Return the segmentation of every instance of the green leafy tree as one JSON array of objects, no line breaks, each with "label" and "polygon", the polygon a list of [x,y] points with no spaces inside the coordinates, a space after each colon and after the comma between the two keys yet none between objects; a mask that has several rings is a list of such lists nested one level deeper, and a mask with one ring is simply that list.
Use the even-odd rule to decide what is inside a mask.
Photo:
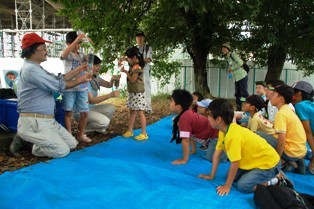
[{"label": "green leafy tree", "polygon": [[280,0],[276,1],[268,0],[264,0],[260,1],[256,1],[257,5],[252,11],[252,15],[247,22],[247,28],[250,33],[250,35],[246,41],[246,48],[253,53],[255,61],[263,66],[267,66],[268,68],[267,74],[264,80],[277,79],[280,77],[285,61],[290,61],[295,64],[296,64],[298,69],[303,71],[305,75],[311,75],[314,71],[314,64],[313,60],[314,52],[312,48],[314,41],[314,4],[312,0]]},{"label": "green leafy tree", "polygon": [[65,6],[61,13],[67,16],[75,28],[79,28],[88,33],[95,43],[96,49],[101,49],[102,55],[108,64],[122,55],[126,48],[135,44],[135,33],[139,30],[145,31],[147,42],[154,48],[154,66],[151,74],[159,80],[168,81],[171,75],[178,72],[178,63],[174,62],[170,63],[167,60],[175,48],[181,48],[190,55],[193,62],[196,90],[209,95],[207,80],[206,64],[209,53],[221,58],[220,48],[221,44],[227,41],[231,42],[233,47],[247,55],[251,54],[254,61],[260,65],[269,67],[265,80],[279,78],[285,61],[290,60],[308,75],[313,73],[313,49],[314,5],[312,0],[280,0],[276,1],[268,0],[262,0],[250,1],[246,0],[234,1],[219,0],[215,1],[201,0],[197,1],[193,0],[170,1],[162,0],[151,0],[145,1],[135,0],[129,1],[121,0],[109,1],[87,0],[78,0],[74,2],[70,0],[57,0]]},{"label": "green leafy tree", "polygon": [[78,0],[74,2],[71,0],[58,0],[64,7],[62,14],[68,17],[74,28],[79,28],[88,33],[95,43],[97,49],[102,49],[102,54],[106,61],[109,62],[120,56],[127,47],[134,44],[134,35],[140,29],[145,31],[146,39],[155,51],[154,60],[160,63],[162,67],[158,68],[159,75],[173,74],[177,71],[175,63],[165,68],[165,62],[159,62],[159,60],[166,60],[174,49],[180,47],[189,54],[193,61],[196,90],[209,95],[206,67],[207,58],[211,48],[216,45],[219,53],[220,47],[223,42],[232,40],[239,36],[245,15],[243,15],[248,8],[247,1],[231,1],[219,0],[215,1],[201,0],[185,0],[177,1],[155,0],[142,1],[138,0],[127,1],[121,0],[109,1],[87,0]]}]

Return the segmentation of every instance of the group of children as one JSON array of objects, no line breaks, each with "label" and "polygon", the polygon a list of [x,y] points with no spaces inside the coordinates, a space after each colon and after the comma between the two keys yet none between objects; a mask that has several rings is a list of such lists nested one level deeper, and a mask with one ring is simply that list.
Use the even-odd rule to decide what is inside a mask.
[{"label": "group of children", "polygon": [[[170,101],[170,110],[177,115],[173,122],[173,139],[182,144],[183,157],[171,163],[176,165],[187,163],[189,155],[196,152],[196,142],[200,143],[207,151],[208,160],[212,161],[212,169],[210,174],[199,174],[200,178],[211,180],[215,177],[219,162],[223,162],[227,159],[231,162],[227,179],[224,185],[217,187],[217,194],[222,195],[227,195],[232,185],[242,192],[246,193],[254,191],[257,184],[268,185],[282,184],[293,187],[293,183],[286,177],[283,171],[293,171],[300,174],[305,174],[306,170],[304,159],[307,153],[306,140],[313,151],[314,116],[313,87],[309,83],[302,81],[297,82],[290,87],[279,80],[265,82],[256,82],[256,94],[249,96],[243,100],[242,108],[248,115],[248,121],[244,123],[239,122],[239,118],[235,116],[234,108],[231,102],[225,99],[203,99],[202,95],[196,92],[192,94],[185,90],[173,90]],[[309,166],[309,172],[314,174],[314,159],[312,155]]]},{"label": "group of children", "polygon": [[[207,175],[201,173],[200,178],[214,179],[219,162],[230,160],[231,164],[225,185],[219,186],[216,191],[220,195],[228,194],[233,183],[241,192],[253,192],[257,184],[270,185],[280,181],[288,181],[281,170],[294,171],[301,174],[305,173],[305,167],[304,158],[307,152],[306,141],[308,141],[310,148],[314,149],[313,133],[314,127],[314,120],[312,115],[314,111],[313,100],[313,87],[308,83],[302,81],[298,82],[291,87],[278,80],[265,82],[256,82],[256,94],[243,98],[242,109],[247,115],[236,115],[233,106],[227,99],[217,99],[213,101],[209,99],[204,99],[200,93],[196,92],[192,94],[184,90],[173,90],[170,101],[170,111],[177,115],[173,121],[173,131],[172,140],[182,144],[183,156],[171,162],[175,165],[188,163],[189,155],[196,153],[196,142],[201,143],[200,149],[206,151],[206,158],[213,163],[211,173]],[[146,130],[146,119],[144,114],[145,102],[143,76],[143,69],[145,65],[143,57],[136,46],[127,50],[125,55],[130,67],[128,71],[121,67],[121,72],[125,73],[127,77],[128,100],[127,105],[130,110],[129,126],[127,132],[122,135],[128,138],[133,136],[133,127],[136,115],[140,118],[142,132],[134,139],[139,140],[149,139]],[[79,132],[78,139],[84,142],[92,141],[84,134],[88,113],[88,103],[87,85],[81,84],[75,88],[67,90],[63,96],[63,106],[66,112],[65,117],[66,128],[71,134],[71,127],[72,111],[80,111]],[[67,36],[67,46],[60,58],[65,61],[66,72],[74,69],[86,61],[86,56],[78,51],[83,38],[86,38],[84,34],[77,35],[76,32],[69,32]],[[309,168],[310,172],[314,173],[314,159],[312,156]],[[239,124],[235,123],[235,119]]]}]

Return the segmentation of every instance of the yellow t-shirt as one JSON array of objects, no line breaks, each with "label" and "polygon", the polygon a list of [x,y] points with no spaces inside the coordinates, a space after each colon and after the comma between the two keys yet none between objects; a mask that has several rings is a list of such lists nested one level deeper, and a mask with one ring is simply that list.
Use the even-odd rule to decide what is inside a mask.
[{"label": "yellow t-shirt", "polygon": [[285,133],[286,135],[286,141],[284,147],[284,153],[289,156],[292,157],[300,158],[305,156],[307,150],[306,147],[306,134],[302,124],[300,120],[293,110],[287,105],[283,105],[277,113],[275,117],[274,127],[275,131],[275,133],[279,134],[280,133]]},{"label": "yellow t-shirt", "polygon": [[252,118],[250,117],[249,119],[247,128],[254,132],[259,131],[270,135],[275,134],[275,130],[273,128],[273,124],[271,123],[266,119],[258,112],[256,112]]},{"label": "yellow t-shirt", "polygon": [[239,161],[239,169],[249,170],[257,168],[262,169],[269,169],[275,167],[278,163],[280,159],[278,154],[275,149],[268,144],[265,139],[262,138],[258,135],[246,128],[240,126],[235,123],[231,123],[226,134],[221,131],[219,133],[219,138],[216,146],[216,150],[225,150],[230,161],[232,162]]}]

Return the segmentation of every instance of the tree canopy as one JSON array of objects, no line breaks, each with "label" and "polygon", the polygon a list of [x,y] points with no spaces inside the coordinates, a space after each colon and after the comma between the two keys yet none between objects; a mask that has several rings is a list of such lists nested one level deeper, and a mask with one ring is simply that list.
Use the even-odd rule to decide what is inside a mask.
[{"label": "tree canopy", "polygon": [[74,28],[80,29],[88,33],[95,43],[96,49],[102,49],[103,56],[108,63],[121,55],[127,47],[135,44],[135,33],[140,30],[145,31],[146,39],[154,50],[154,63],[161,68],[153,72],[156,77],[168,76],[176,72],[177,64],[167,65],[165,61],[170,56],[174,49],[181,47],[190,55],[193,61],[196,90],[206,94],[208,90],[206,64],[209,53],[219,57],[221,44],[227,41],[231,42],[234,48],[252,55],[255,63],[265,66],[267,63],[268,69],[267,78],[279,78],[284,61],[289,59],[308,74],[313,73],[313,50],[309,49],[313,45],[314,35],[313,29],[314,23],[314,5],[312,0],[280,0],[276,1],[266,0],[251,1],[247,0],[232,1],[220,0],[213,1],[203,0],[183,0],[179,1],[151,0],[146,1],[138,0],[127,1],[123,0],[108,1],[88,0],[78,0],[74,2],[70,0],[55,0],[63,4],[64,8],[61,13],[69,18]]}]

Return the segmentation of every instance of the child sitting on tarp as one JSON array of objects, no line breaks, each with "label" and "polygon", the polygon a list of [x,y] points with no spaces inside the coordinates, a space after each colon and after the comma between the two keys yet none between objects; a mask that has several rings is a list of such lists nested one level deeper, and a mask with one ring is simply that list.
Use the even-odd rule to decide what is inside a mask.
[{"label": "child sitting on tarp", "polygon": [[[193,98],[189,92],[185,90],[174,90],[171,96],[170,103],[170,111],[173,113],[178,114],[173,121],[173,133],[171,142],[175,140],[177,144],[182,143],[183,157],[179,159],[172,161],[172,164],[177,165],[182,164],[186,164],[189,158],[189,154],[196,154],[196,142],[203,144],[208,140],[212,140],[217,138],[218,130],[212,128],[207,118],[196,113],[192,110],[190,108]],[[190,144],[192,147],[190,152]],[[215,146],[215,144],[212,145]]]},{"label": "child sitting on tarp", "polygon": [[[225,152],[226,152],[231,163],[225,184],[217,187],[217,194],[222,196],[224,195],[228,195],[233,184],[240,191],[244,193],[254,192],[257,184],[272,185],[279,183],[279,178],[283,181],[288,182],[291,186],[293,185],[280,170],[280,158],[276,150],[269,145],[266,141],[256,134],[246,128],[242,127],[236,123],[233,123],[234,109],[231,103],[225,99],[215,99],[209,106],[209,116],[208,116],[211,126],[219,130],[219,137],[213,159],[211,173],[207,175],[205,174],[200,174],[199,177],[205,179],[210,180],[214,179],[219,163],[219,157]],[[277,175],[279,171],[281,175]]]},{"label": "child sitting on tarp", "polygon": [[294,91],[293,88],[285,84],[277,86],[273,89],[273,93],[271,97],[271,104],[277,108],[278,112],[276,113],[274,123],[275,135],[270,135],[259,133],[258,134],[267,140],[267,142],[273,146],[281,157],[283,163],[283,167],[282,167],[284,171],[295,171],[296,173],[305,174],[305,165],[304,158],[306,154],[306,134],[304,129],[300,120],[294,111],[290,108],[288,104],[292,102],[292,99],[294,95]]},{"label": "child sitting on tarp", "polygon": [[[295,94],[294,94],[292,103],[294,104],[296,112],[301,121],[306,133],[306,138],[310,148],[311,148],[312,152],[314,151],[314,107],[313,96],[314,94],[313,87],[310,83],[303,81],[298,81],[291,86],[294,90]],[[314,157],[310,150],[308,153],[312,154],[312,156],[310,156],[309,171],[312,174],[314,174]]]},{"label": "child sitting on tarp", "polygon": [[273,128],[273,124],[263,117],[260,111],[264,107],[264,103],[265,103],[261,96],[257,95],[251,95],[246,98],[246,99],[242,104],[244,112],[248,112],[249,114],[249,118],[247,128],[254,132],[259,131],[260,131],[267,134],[274,134],[275,132]]}]

